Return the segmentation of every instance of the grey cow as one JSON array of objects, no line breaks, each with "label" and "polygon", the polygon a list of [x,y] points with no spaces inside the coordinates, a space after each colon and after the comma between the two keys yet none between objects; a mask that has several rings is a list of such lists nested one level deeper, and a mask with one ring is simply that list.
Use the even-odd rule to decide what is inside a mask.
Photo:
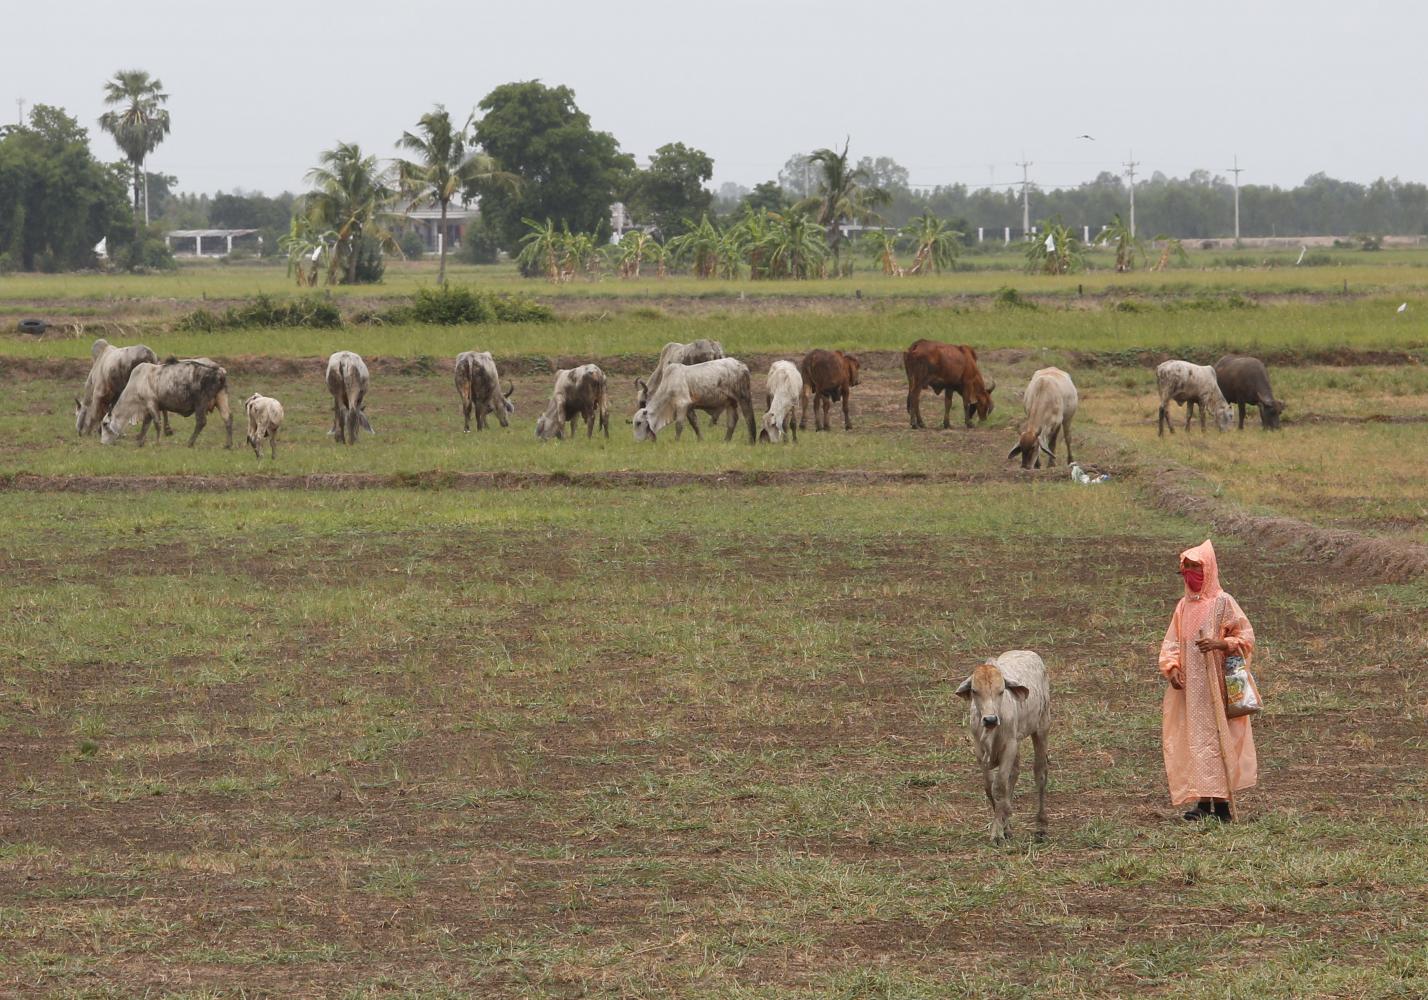
[{"label": "grey cow", "polygon": [[177,359],[169,358],[163,364],[141,363],[135,366],[126,386],[110,413],[101,423],[101,442],[112,445],[121,437],[126,429],[143,421],[137,444],[142,447],[150,423],[155,425],[157,443],[163,414],[170,412],[195,418],[194,430],[187,444],[191,447],[206,424],[207,414],[216,409],[224,421],[226,434],[225,448],[232,448],[232,416],[229,407],[226,370],[210,358]]},{"label": "grey cow", "polygon": [[994,843],[1008,838],[1014,791],[1020,768],[1020,742],[1031,736],[1035,753],[1034,767],[1038,798],[1036,835],[1044,838],[1047,827],[1045,804],[1048,769],[1047,741],[1050,719],[1050,687],[1045,664],[1036,652],[1013,649],[976,667],[955,693],[969,702],[969,734],[983,778],[986,795],[993,811],[992,836]]},{"label": "grey cow", "polygon": [[[83,388],[82,396],[75,399],[75,430],[81,436],[91,434],[98,430],[102,422],[124,390],[134,367],[144,361],[155,365],[159,359],[151,349],[143,345],[115,347],[102,338],[95,341],[91,349],[93,363]],[[167,418],[165,414],[163,427],[167,432]]]},{"label": "grey cow", "polygon": [[510,398],[514,391],[514,385],[503,392],[500,386],[498,369],[490,352],[467,351],[457,356],[455,368],[455,384],[461,399],[465,431],[470,432],[472,415],[476,416],[477,430],[486,430],[488,414],[494,413],[503,429],[509,426],[508,418],[515,410]]}]

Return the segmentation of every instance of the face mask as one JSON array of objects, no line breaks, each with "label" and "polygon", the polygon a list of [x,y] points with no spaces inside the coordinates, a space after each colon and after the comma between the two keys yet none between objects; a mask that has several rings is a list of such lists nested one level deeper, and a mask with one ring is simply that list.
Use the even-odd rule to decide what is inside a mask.
[{"label": "face mask", "polygon": [[1204,573],[1202,568],[1185,567],[1181,569],[1181,573],[1188,587],[1192,592],[1199,593],[1203,587],[1204,579]]}]

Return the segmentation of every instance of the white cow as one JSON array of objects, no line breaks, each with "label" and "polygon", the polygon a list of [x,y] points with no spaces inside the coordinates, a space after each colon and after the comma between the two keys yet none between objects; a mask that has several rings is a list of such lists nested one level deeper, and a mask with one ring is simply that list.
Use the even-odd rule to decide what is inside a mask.
[{"label": "white cow", "polygon": [[1048,768],[1047,741],[1050,719],[1050,687],[1045,666],[1038,653],[1016,649],[976,667],[955,693],[969,702],[969,734],[984,781],[985,792],[993,812],[992,841],[1007,840],[1014,792],[1019,773],[1020,740],[1031,736],[1035,753],[1034,767],[1038,797],[1036,835],[1044,838],[1047,828],[1045,801]]},{"label": "white cow", "polygon": [[788,360],[779,360],[772,364],[766,377],[767,411],[764,416],[761,436],[775,443],[783,441],[786,433],[797,443],[797,413],[803,386],[803,381],[796,365]]},{"label": "white cow", "polygon": [[[652,393],[646,406],[638,410],[633,419],[635,441],[654,441],[658,432],[673,423],[678,437],[691,409],[719,410],[730,409],[732,414],[726,430],[725,442],[732,438],[741,412],[747,421],[750,444],[755,444],[757,431],[753,414],[751,382],[748,366],[734,358],[725,358],[692,365],[673,364],[666,366],[658,389]],[[697,425],[691,421],[690,425],[698,438],[702,438]]]},{"label": "white cow", "polygon": [[330,356],[326,372],[326,383],[333,400],[333,426],[329,434],[339,443],[354,444],[357,439],[359,427],[370,433],[375,433],[365,413],[365,397],[369,384],[368,367],[360,356],[350,351],[339,351]]},{"label": "white cow", "polygon": [[129,427],[142,422],[137,444],[142,448],[149,424],[154,423],[157,444],[164,414],[171,412],[195,418],[194,430],[188,442],[191,448],[206,424],[207,414],[216,409],[224,421],[226,433],[226,448],[232,448],[232,422],[227,393],[226,370],[209,358],[170,359],[161,364],[141,363],[135,366],[123,391],[107,417],[101,423],[101,442],[106,445],[115,443]]},{"label": "white cow", "polygon": [[145,362],[156,364],[158,360],[154,352],[144,344],[117,348],[101,338],[95,341],[91,349],[93,363],[83,388],[82,396],[75,399],[75,425],[77,434],[86,435],[96,431],[125,388],[133,369],[137,364]]},{"label": "white cow", "polygon": [[244,402],[248,421],[247,443],[253,448],[256,458],[261,459],[259,447],[262,440],[267,439],[270,444],[270,458],[276,460],[276,439],[284,419],[284,412],[281,403],[274,398],[255,393]]},{"label": "white cow", "polygon": [[1023,401],[1027,417],[1020,430],[1018,443],[1007,456],[1009,461],[1020,454],[1022,469],[1041,466],[1040,456],[1043,452],[1047,457],[1049,466],[1054,466],[1058,435],[1064,433],[1068,463],[1073,461],[1070,426],[1078,405],[1078,394],[1070,376],[1064,371],[1050,366],[1034,373],[1025,392]]},{"label": "white cow", "polygon": [[1188,433],[1195,404],[1200,405],[1201,432],[1205,431],[1206,407],[1214,408],[1217,430],[1227,431],[1234,421],[1234,412],[1222,393],[1213,367],[1195,364],[1182,360],[1168,360],[1157,366],[1156,375],[1160,401],[1158,417],[1158,435],[1163,436],[1166,427],[1173,431],[1168,412],[1168,404],[1172,401],[1186,405],[1186,429]]}]

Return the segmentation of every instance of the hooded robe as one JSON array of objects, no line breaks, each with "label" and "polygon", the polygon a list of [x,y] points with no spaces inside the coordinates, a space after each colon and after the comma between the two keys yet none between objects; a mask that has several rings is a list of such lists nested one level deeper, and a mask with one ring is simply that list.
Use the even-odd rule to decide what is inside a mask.
[{"label": "hooded robe", "polygon": [[[1238,653],[1250,664],[1255,642],[1252,626],[1233,597],[1220,589],[1216,554],[1209,540],[1180,554],[1181,566],[1187,559],[1201,563],[1205,579],[1198,595],[1187,586],[1176,607],[1160,650],[1159,669],[1168,680],[1172,668],[1179,667],[1185,679],[1184,690],[1168,686],[1164,695],[1162,733],[1164,758],[1172,802],[1178,805],[1207,798],[1228,799],[1227,773],[1235,791],[1253,786],[1257,778],[1257,760],[1249,715],[1227,720],[1228,739],[1223,760],[1217,719],[1222,713],[1216,690],[1210,686],[1226,655]],[[1229,647],[1228,653],[1201,653],[1194,642],[1201,634],[1224,639]]]}]

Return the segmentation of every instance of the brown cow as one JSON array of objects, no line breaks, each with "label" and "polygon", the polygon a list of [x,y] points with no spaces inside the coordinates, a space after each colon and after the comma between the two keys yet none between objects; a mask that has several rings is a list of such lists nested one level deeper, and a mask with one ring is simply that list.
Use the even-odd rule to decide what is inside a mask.
[{"label": "brown cow", "polygon": [[971,428],[973,411],[983,423],[994,407],[991,395],[995,388],[995,381],[985,381],[977,366],[975,349],[966,345],[954,345],[919,339],[904,352],[904,366],[908,381],[907,410],[912,428],[926,428],[920,409],[920,397],[923,390],[930,388],[934,393],[945,394],[943,429],[949,429],[953,392],[961,394],[963,402],[965,425]]},{"label": "brown cow", "polygon": [[860,361],[856,355],[834,350],[814,349],[805,354],[799,365],[799,373],[803,380],[799,429],[805,430],[810,398],[814,401],[815,431],[830,430],[830,414],[832,402],[841,399],[846,431],[852,429],[849,411],[849,390],[860,383]]}]

